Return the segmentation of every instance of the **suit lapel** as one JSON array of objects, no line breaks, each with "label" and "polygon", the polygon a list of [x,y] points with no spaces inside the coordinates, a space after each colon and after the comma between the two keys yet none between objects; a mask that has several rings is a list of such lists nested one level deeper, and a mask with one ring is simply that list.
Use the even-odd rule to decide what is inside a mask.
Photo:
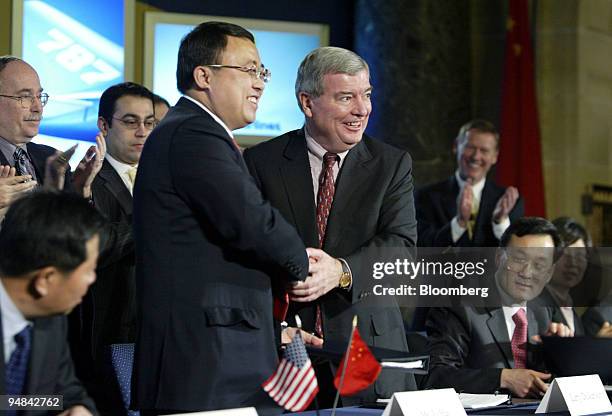
[{"label": "suit lapel", "polygon": [[46,161],[46,155],[40,152],[38,148],[32,143],[27,143],[27,150],[35,170],[37,181],[40,185],[44,184],[44,177]]},{"label": "suit lapel", "polygon": [[31,393],[37,391],[37,381],[41,379],[41,369],[46,368],[44,361],[45,358],[49,334],[48,327],[48,322],[44,319],[34,320],[32,336],[32,346],[29,367],[29,371],[26,383],[26,392]]},{"label": "suit lapel", "polygon": [[6,158],[3,152],[1,150],[0,153],[0,165],[10,165],[9,161]]},{"label": "suit lapel", "polygon": [[314,200],[314,193],[305,138],[303,134],[303,130],[301,130],[291,137],[284,151],[285,162],[280,166],[280,172],[286,194],[288,197],[295,224],[306,245],[316,247],[318,244],[318,239],[315,220],[316,214],[316,208]]},{"label": "suit lapel", "polygon": [[505,317],[502,308],[498,308],[489,310],[490,316],[487,320],[487,325],[493,337],[506,361],[506,365],[510,368],[514,368],[514,358],[513,358],[508,330],[505,321]]},{"label": "suit lapel", "polygon": [[351,212],[350,205],[352,196],[358,193],[362,193],[370,187],[369,184],[372,178],[371,172],[374,168],[375,163],[367,146],[368,137],[364,136],[362,141],[349,151],[336,180],[334,197],[330,213],[328,219],[324,247],[335,247],[339,238],[342,234],[342,229],[346,222],[346,217],[341,216],[343,212]]},{"label": "suit lapel", "polygon": [[448,179],[446,186],[447,186],[446,191],[442,194],[441,199],[441,204],[445,212],[446,218],[451,219],[457,215],[457,198],[459,194],[459,186],[456,179],[454,175]]},{"label": "suit lapel", "polygon": [[104,187],[116,198],[122,209],[127,215],[131,215],[133,206],[132,201],[132,196],[117,172],[110,164],[106,159],[98,175],[104,182]]},{"label": "suit lapel", "polygon": [[476,221],[474,235],[473,239],[476,245],[484,245],[485,229],[487,220],[490,220],[489,216],[484,214],[488,213],[492,214],[496,204],[495,196],[492,192],[491,183],[487,178],[483,189],[478,214]]}]

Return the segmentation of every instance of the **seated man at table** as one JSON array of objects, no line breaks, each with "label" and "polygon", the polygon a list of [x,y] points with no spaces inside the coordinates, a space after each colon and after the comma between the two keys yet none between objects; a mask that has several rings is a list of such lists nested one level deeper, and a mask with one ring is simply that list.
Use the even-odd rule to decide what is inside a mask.
[{"label": "seated man at table", "polygon": [[495,281],[501,302],[498,307],[431,308],[426,325],[429,338],[430,370],[425,386],[436,388],[454,387],[458,391],[473,393],[492,393],[500,388],[509,390],[513,395],[520,397],[541,397],[547,389],[546,381],[550,379],[550,374],[535,370],[543,368],[537,345],[540,335],[570,336],[570,330],[564,324],[552,323],[549,309],[528,306],[528,302],[537,297],[552,275],[554,264],[561,254],[561,242],[555,226],[544,218],[522,218],[511,224],[502,237],[496,259],[497,263]]}]

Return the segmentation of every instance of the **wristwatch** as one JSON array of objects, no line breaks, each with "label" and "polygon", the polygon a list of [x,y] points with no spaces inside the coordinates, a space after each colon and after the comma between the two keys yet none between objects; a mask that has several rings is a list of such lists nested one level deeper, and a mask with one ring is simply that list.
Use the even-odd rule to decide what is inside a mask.
[{"label": "wristwatch", "polygon": [[338,287],[342,289],[349,290],[352,284],[352,278],[350,270],[347,263],[343,259],[339,259],[340,262],[342,266],[342,273],[339,280],[339,284]]}]

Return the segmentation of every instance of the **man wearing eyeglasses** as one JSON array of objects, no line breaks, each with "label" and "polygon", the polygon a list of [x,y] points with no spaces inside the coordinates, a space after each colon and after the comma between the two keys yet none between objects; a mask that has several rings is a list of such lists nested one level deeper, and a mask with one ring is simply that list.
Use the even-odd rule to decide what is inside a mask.
[{"label": "man wearing eyeglasses", "polygon": [[297,233],[262,196],[246,167],[232,131],[253,122],[269,73],[262,65],[252,34],[237,25],[220,22],[207,22],[199,25],[182,39],[178,53],[177,84],[183,95],[151,134],[142,152],[134,192],[134,232],[136,251],[136,282],[138,297],[138,324],[132,391],[132,406],[140,409],[143,416],[250,406],[256,406],[260,415],[278,411],[260,385],[275,372],[278,361],[273,322],[273,304],[271,281],[277,279],[287,283],[305,279],[308,272],[307,252]]},{"label": "man wearing eyeglasses", "polygon": [[[43,92],[37,72],[23,60],[12,56],[1,56],[0,61],[0,167],[12,167],[7,175],[0,175],[0,183],[8,187],[4,195],[10,195],[10,201],[14,200],[37,184],[51,188],[73,190],[87,198],[91,198],[91,185],[96,174],[101,167],[105,151],[101,138],[96,139],[98,147],[92,146],[73,175],[68,166],[68,156],[48,146],[32,143],[31,139],[38,134],[44,108],[50,96]],[[32,181],[29,186],[22,185],[26,181]]]},{"label": "man wearing eyeglasses", "polygon": [[101,414],[124,415],[126,411],[115,374],[121,370],[119,358],[132,356],[136,333],[136,294],[134,273],[135,267],[134,247],[132,235],[132,198],[133,186],[141,153],[146,140],[156,124],[152,93],[146,88],[131,81],[110,86],[100,96],[98,126],[105,140],[108,152],[102,167],[91,186],[94,205],[111,223],[119,238],[112,240],[108,239],[99,259],[97,270],[98,280],[92,285],[77,314],[71,317],[72,350],[78,374],[97,404]]},{"label": "man wearing eyeglasses", "polygon": [[500,300],[499,304],[486,307],[442,308],[432,308],[429,312],[426,325],[429,338],[430,370],[426,385],[435,388],[453,387],[457,390],[472,393],[491,393],[500,389],[508,389],[514,396],[542,398],[547,389],[546,381],[552,376],[542,371],[544,364],[538,346],[540,335],[573,336],[567,326],[552,322],[552,315],[549,309],[536,307],[528,303],[539,295],[547,282],[551,279],[555,263],[561,255],[562,244],[555,226],[544,218],[524,217],[512,223],[502,236],[496,260],[498,266],[495,276],[495,282]]}]

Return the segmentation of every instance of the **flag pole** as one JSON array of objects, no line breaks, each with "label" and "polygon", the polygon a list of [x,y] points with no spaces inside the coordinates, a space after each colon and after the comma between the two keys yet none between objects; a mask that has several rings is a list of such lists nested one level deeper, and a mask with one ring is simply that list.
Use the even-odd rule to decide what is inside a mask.
[{"label": "flag pole", "polygon": [[[300,318],[298,314],[295,315],[295,320],[297,328],[298,328],[298,332],[300,331],[302,327],[302,323]],[[318,402],[317,395],[315,395],[314,400],[316,415],[316,416],[320,416],[319,406]]]},{"label": "flag pole", "polygon": [[347,348],[345,355],[344,361],[339,384],[335,398],[332,411],[331,416],[335,416],[335,414],[339,399],[340,395],[340,392],[342,389],[347,368],[348,364],[348,360],[350,355],[350,351],[355,330],[357,326],[358,320],[357,315],[355,315],[352,322],[352,329]]}]

